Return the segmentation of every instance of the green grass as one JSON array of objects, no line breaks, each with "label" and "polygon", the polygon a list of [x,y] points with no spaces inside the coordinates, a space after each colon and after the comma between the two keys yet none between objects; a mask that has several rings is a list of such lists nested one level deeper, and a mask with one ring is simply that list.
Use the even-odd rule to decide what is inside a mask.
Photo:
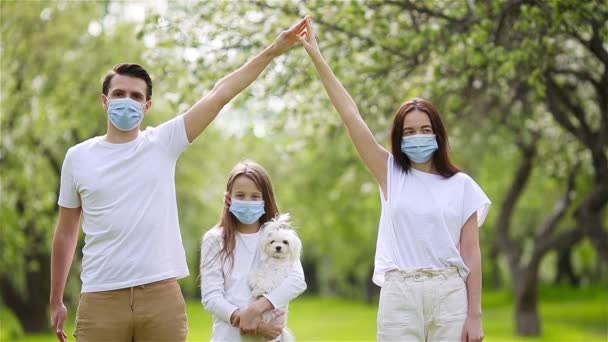
[{"label": "green grass", "polygon": [[[541,289],[541,300],[540,308],[543,326],[543,336],[539,338],[523,338],[513,335],[512,302],[511,296],[504,292],[484,292],[484,326],[486,337],[484,341],[591,341],[608,342],[608,291],[599,288],[582,290],[558,288]],[[311,297],[300,297],[290,305],[289,325],[300,341],[329,341],[333,340],[348,341],[368,341],[375,340],[377,303],[369,305],[341,299]],[[211,328],[211,319],[198,301],[190,301],[188,305],[188,315],[190,328],[188,341],[209,341]],[[20,341],[55,341],[53,334],[40,334],[38,335],[27,335]],[[73,317],[71,317],[69,323],[66,327],[69,335],[73,330]],[[71,307],[69,312],[73,314]]]}]

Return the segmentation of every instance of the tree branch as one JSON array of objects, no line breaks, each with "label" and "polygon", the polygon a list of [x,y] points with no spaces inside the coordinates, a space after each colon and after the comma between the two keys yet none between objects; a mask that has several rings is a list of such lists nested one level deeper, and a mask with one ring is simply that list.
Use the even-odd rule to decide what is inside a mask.
[{"label": "tree branch", "polygon": [[[569,99],[570,94],[563,90],[555,81],[548,70],[545,74],[546,98],[546,103],[548,108],[557,122],[568,131],[583,142],[588,148],[592,149],[594,144],[593,139],[593,134],[590,129],[584,118],[584,110],[571,102]],[[568,114],[564,111],[560,105],[560,103],[572,111],[580,124],[579,128],[575,126],[570,119]]]},{"label": "tree branch", "polygon": [[557,227],[562,218],[564,217],[570,205],[575,184],[576,175],[579,169],[580,164],[576,164],[570,172],[567,182],[566,190],[563,196],[557,202],[551,215],[545,220],[539,233],[536,238],[536,245],[541,246],[549,239]]}]

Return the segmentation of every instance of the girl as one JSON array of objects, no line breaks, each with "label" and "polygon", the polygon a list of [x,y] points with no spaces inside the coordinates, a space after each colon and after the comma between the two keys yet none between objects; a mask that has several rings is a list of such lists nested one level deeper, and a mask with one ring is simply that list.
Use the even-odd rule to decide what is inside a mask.
[{"label": "girl", "polygon": [[419,99],[410,100],[401,106],[395,114],[391,134],[391,152],[387,151],[377,142],[362,118],[355,103],[333,73],[321,54],[315,39],[310,18],[307,18],[307,34],[299,38],[313,62],[325,89],[343,121],[360,156],[379,184],[382,194],[382,209],[377,244],[373,281],[381,287],[378,315],[378,340],[425,341],[452,340],[481,341],[483,337],[481,317],[481,260],[477,228],[484,222],[491,202],[474,180],[455,167],[449,160],[447,134],[437,110],[429,102]]},{"label": "girl", "polygon": [[270,293],[251,303],[252,295],[247,282],[248,274],[254,270],[260,256],[261,225],[278,215],[278,209],[275,201],[270,178],[266,170],[256,163],[251,161],[238,162],[230,173],[225,194],[223,212],[219,223],[204,235],[201,250],[201,289],[203,307],[213,315],[212,341],[239,341],[242,334],[257,335],[271,340],[279,335],[283,326],[282,312],[276,312],[277,318],[268,323],[262,323],[261,318],[264,312],[285,306],[304,291],[306,287],[301,262],[297,262],[286,280],[277,288]]}]

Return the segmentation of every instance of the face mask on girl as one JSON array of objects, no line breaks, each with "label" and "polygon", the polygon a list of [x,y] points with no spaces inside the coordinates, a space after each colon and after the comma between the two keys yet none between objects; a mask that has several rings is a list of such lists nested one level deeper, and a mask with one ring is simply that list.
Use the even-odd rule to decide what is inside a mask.
[{"label": "face mask on girl", "polygon": [[122,131],[129,131],[137,127],[143,119],[144,115],[144,109],[145,105],[127,97],[128,98],[108,99],[108,110],[107,112],[111,122],[116,128]]},{"label": "face mask on girl", "polygon": [[233,199],[230,206],[229,210],[241,223],[246,224],[252,224],[258,221],[261,216],[265,213],[264,206],[264,201],[247,201],[237,200]]},{"label": "face mask on girl", "polygon": [[417,135],[406,136],[402,138],[401,147],[401,151],[410,159],[414,162],[418,163],[422,163],[427,162],[438,148],[436,137],[434,134],[415,134]]}]

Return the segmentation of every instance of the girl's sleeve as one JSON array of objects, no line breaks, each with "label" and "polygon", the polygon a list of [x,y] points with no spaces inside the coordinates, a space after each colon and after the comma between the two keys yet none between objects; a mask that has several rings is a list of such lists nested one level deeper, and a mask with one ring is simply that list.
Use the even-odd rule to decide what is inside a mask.
[{"label": "girl's sleeve", "polygon": [[230,318],[232,314],[238,307],[227,301],[224,296],[224,278],[222,268],[221,258],[217,254],[221,248],[220,238],[209,231],[204,236],[201,248],[201,263],[200,267],[201,281],[201,300],[205,310],[209,312],[224,321],[230,324]]},{"label": "girl's sleeve", "polygon": [[287,278],[276,288],[268,294],[264,295],[273,305],[276,308],[286,307],[290,301],[296,298],[306,290],[307,286],[305,281],[303,269],[300,261],[298,260],[294,264]]},{"label": "girl's sleeve", "polygon": [[462,211],[461,226],[469,219],[473,213],[477,213],[477,219],[478,227],[481,227],[486,218],[490,208],[491,202],[479,185],[471,178],[467,176],[464,182]]}]

